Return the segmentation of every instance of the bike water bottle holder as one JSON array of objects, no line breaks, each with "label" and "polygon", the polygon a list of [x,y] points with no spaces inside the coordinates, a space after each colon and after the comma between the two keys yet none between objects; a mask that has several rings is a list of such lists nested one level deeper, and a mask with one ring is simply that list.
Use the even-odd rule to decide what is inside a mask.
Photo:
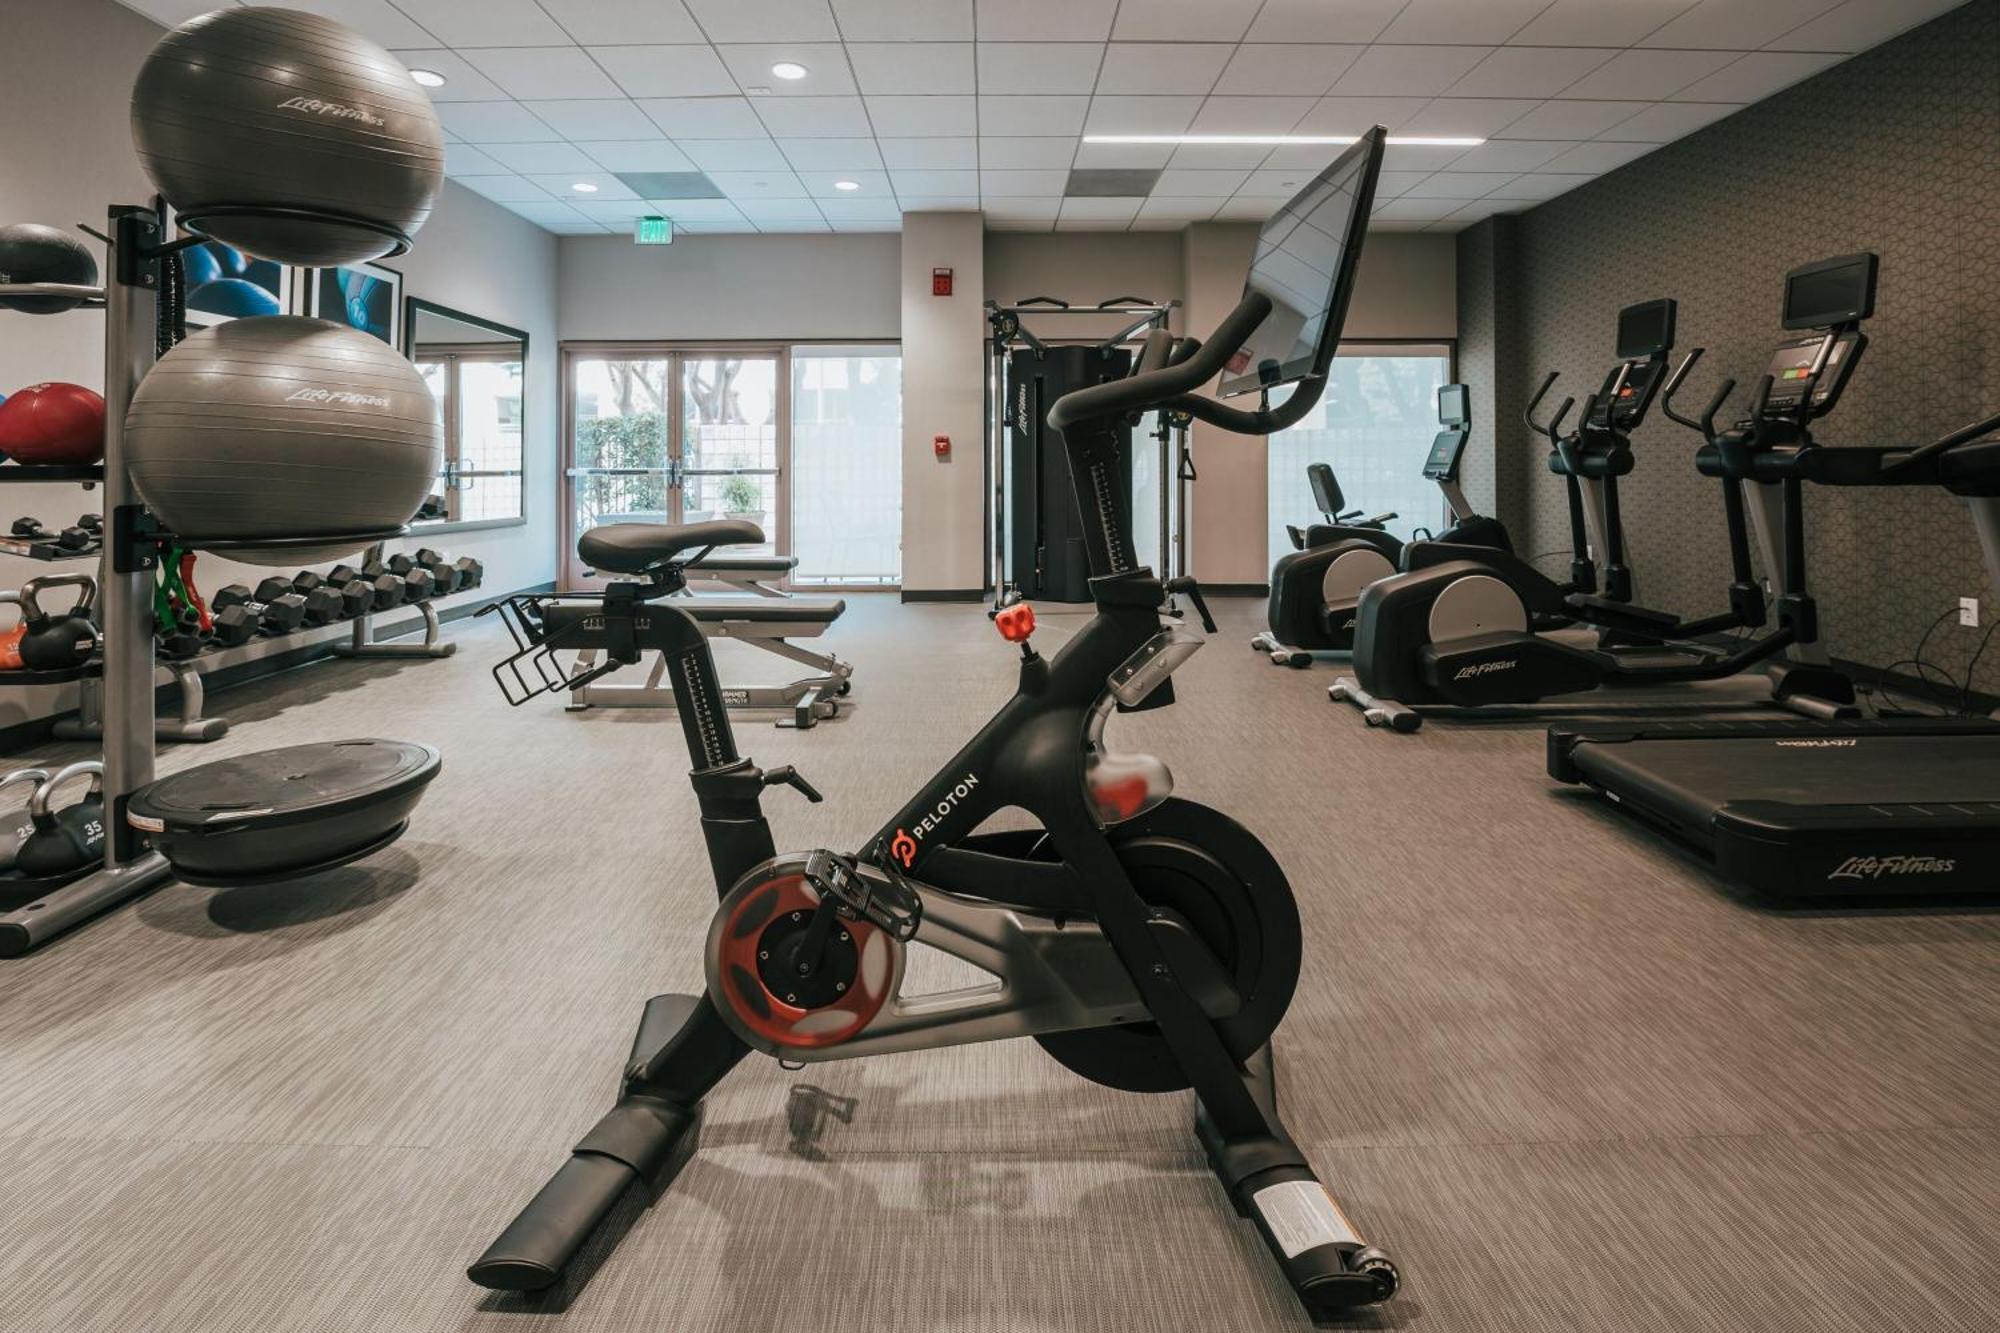
[{"label": "bike water bottle holder", "polygon": [[[573,691],[639,659],[653,644],[645,642],[642,612],[648,603],[677,589],[672,582],[658,580],[645,584],[622,582],[612,584],[601,593],[555,593],[514,595],[480,608],[475,615],[498,614],[513,640],[516,650],[494,665],[491,672],[508,704],[516,707],[543,695]],[[556,654],[596,649],[603,658],[584,670],[571,671]]]}]

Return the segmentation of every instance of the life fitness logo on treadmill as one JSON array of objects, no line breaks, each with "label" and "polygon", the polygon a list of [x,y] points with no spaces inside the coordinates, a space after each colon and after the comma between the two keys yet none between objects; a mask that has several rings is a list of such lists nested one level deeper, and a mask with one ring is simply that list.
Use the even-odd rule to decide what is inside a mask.
[{"label": "life fitness logo on treadmill", "polygon": [[1454,679],[1459,680],[1491,674],[1512,669],[1518,666],[1518,659],[1503,659],[1467,665],[1455,673]]},{"label": "life fitness logo on treadmill", "polygon": [[1896,855],[1882,857],[1864,856],[1848,857],[1827,876],[1829,881],[1842,879],[1873,880],[1888,876],[1929,875],[1949,874],[1956,869],[1956,860],[1914,855]]},{"label": "life fitness logo on treadmill", "polygon": [[314,98],[296,96],[279,103],[278,109],[302,111],[315,115],[337,119],[358,121],[374,127],[382,127],[385,123],[384,118],[364,108],[336,103]]},{"label": "life fitness logo on treadmill", "polygon": [[891,839],[890,854],[907,869],[912,866],[921,842],[932,832],[937,830],[951,813],[980,782],[976,774],[969,772],[908,830],[899,827]]}]

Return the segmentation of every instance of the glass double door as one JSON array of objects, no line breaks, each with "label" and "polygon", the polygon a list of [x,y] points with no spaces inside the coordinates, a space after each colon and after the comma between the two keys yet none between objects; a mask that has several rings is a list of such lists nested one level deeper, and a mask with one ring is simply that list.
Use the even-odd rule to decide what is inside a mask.
[{"label": "glass double door", "polygon": [[614,523],[677,524],[736,517],[756,523],[766,535],[763,545],[731,547],[734,554],[773,553],[788,548],[787,511],[780,425],[789,410],[782,349],[677,350],[632,352],[572,349],[565,354],[566,428],[564,583],[571,588],[593,583],[576,557],[577,538],[594,527]]}]

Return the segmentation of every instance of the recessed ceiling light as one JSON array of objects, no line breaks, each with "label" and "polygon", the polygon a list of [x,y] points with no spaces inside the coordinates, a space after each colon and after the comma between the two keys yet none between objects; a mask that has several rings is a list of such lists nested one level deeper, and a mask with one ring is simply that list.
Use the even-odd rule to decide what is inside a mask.
[{"label": "recessed ceiling light", "polygon": [[771,65],[771,72],[775,77],[786,80],[799,80],[807,77],[809,71],[804,65],[789,61],[782,61]]},{"label": "recessed ceiling light", "polygon": [[589,182],[575,182],[570,187],[574,192],[588,194],[598,192],[600,186]]},{"label": "recessed ceiling light", "polygon": [[445,76],[435,71],[421,68],[416,68],[409,71],[411,77],[414,82],[423,87],[432,88],[443,86],[447,81]]},{"label": "recessed ceiling light", "polygon": [[840,180],[835,182],[835,188],[842,191],[858,191],[861,187],[858,182],[851,180]]},{"label": "recessed ceiling light", "polygon": [[[1084,142],[1096,144],[1184,144],[1207,145],[1321,145],[1342,146],[1356,143],[1358,136],[1169,134],[1165,135],[1084,135]],[[1482,145],[1486,139],[1475,137],[1427,137],[1389,136],[1386,142],[1393,146],[1441,146],[1472,147]]]}]

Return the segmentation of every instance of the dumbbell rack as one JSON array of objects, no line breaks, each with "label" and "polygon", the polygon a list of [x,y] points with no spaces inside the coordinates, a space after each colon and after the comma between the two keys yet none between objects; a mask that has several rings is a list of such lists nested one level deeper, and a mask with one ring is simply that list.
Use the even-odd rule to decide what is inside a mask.
[{"label": "dumbbell rack", "polygon": [[0,285],[0,295],[69,297],[105,312],[105,451],[101,466],[0,466],[10,480],[102,482],[107,528],[98,577],[103,633],[101,680],[106,837],[104,866],[0,917],[0,957],[18,956],[64,930],[150,888],[170,876],[168,862],[147,848],[125,817],[131,794],[155,780],[155,664],[152,595],[158,551],[145,537],[146,517],[125,462],[124,421],[132,394],[155,360],[159,248],[165,232],[161,208],[113,205],[108,212],[112,240],[104,287],[30,283]]},{"label": "dumbbell rack", "polygon": [[[430,599],[415,604],[423,619],[424,637],[419,643],[375,642],[372,636],[372,612],[352,619],[350,640],[344,644],[336,644],[333,650],[336,655],[349,658],[431,659],[449,657],[456,651],[456,644],[440,642],[441,627],[438,615]],[[385,543],[377,543],[367,549],[362,559],[363,566],[383,558]]]}]

